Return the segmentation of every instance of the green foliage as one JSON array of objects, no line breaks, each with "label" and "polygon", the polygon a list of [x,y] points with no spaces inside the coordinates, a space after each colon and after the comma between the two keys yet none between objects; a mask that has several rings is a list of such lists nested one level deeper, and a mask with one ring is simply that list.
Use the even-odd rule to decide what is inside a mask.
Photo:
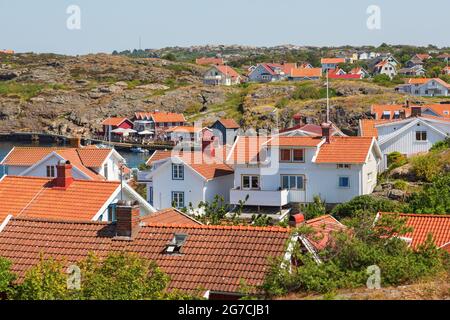
[{"label": "green foliage", "polygon": [[162,56],[162,60],[163,59],[171,61],[176,61],[177,59],[175,55],[176,54],[170,53],[167,54]]},{"label": "green foliage", "polygon": [[11,262],[8,260],[2,257],[0,257],[0,293],[11,294],[12,290],[11,284],[16,278],[15,274],[10,270],[11,268]]},{"label": "green foliage", "polygon": [[401,210],[401,205],[395,202],[384,199],[378,198],[368,195],[362,195],[354,198],[350,201],[345,203],[340,204],[333,208],[332,215],[339,219],[347,217],[352,217],[355,213],[359,211],[363,211],[374,214],[378,212],[397,212]]},{"label": "green foliage", "polygon": [[42,256],[40,262],[35,266],[28,270],[22,283],[16,288],[16,294],[12,297],[19,300],[62,300],[69,299],[70,293],[67,289],[67,276],[63,271],[64,265],[61,261],[57,261],[53,259],[45,259]]},{"label": "green foliage", "polygon": [[393,185],[394,189],[406,191],[408,188],[408,183],[406,181],[402,180],[396,180]]},{"label": "green foliage", "polygon": [[17,96],[24,100],[28,100],[36,96],[44,89],[43,85],[27,83],[18,83],[14,81],[8,81],[6,82],[0,83],[0,95],[8,95]]},{"label": "green foliage", "polygon": [[175,72],[176,73],[191,72],[192,70],[192,69],[189,65],[181,64],[170,64],[164,67],[170,70]]},{"label": "green foliage", "polygon": [[410,163],[411,161],[413,171],[417,178],[429,182],[433,180],[436,176],[442,172],[442,168],[443,164],[438,154],[434,152],[429,152],[431,153],[417,155],[411,158]]},{"label": "green foliage", "polygon": [[405,226],[405,220],[397,215],[386,215],[376,221],[374,226],[374,215],[359,210],[352,219],[347,219],[346,224],[352,228],[352,232],[341,232],[334,234],[334,244],[320,254],[322,263],[318,264],[309,253],[305,254],[300,250],[298,243],[294,244],[293,256],[298,266],[289,270],[288,265],[279,260],[273,262],[263,287],[268,296],[284,295],[290,292],[304,292],[333,293],[338,289],[361,287],[365,285],[369,276],[367,268],[376,264],[381,270],[381,286],[412,283],[426,277],[434,276],[445,269],[445,255],[435,247],[431,239],[415,251],[408,247],[407,243],[397,237],[403,235],[411,229]]},{"label": "green foliage", "polygon": [[313,198],[313,202],[311,203],[305,204],[307,205],[302,208],[303,213],[305,214],[305,218],[306,220],[315,218],[323,215],[326,214],[326,204],[325,202],[321,200],[320,196],[316,195]]},{"label": "green foliage", "polygon": [[96,300],[128,300],[159,299],[164,298],[165,290],[169,279],[154,263],[133,254],[125,253],[111,253],[103,261],[91,254],[80,264],[83,277],[80,295],[83,299]]},{"label": "green foliage", "polygon": [[289,99],[285,97],[282,98],[276,102],[275,107],[279,109],[283,109],[284,108],[288,105],[289,101]]},{"label": "green foliage", "polygon": [[439,175],[434,178],[433,183],[426,186],[424,188],[421,192],[415,193],[410,196],[408,203],[408,212],[420,213],[437,214],[450,214],[450,173],[448,173],[443,175]]},{"label": "green foliage", "polygon": [[432,152],[439,152],[448,149],[450,149],[450,139],[448,136],[446,139],[438,142],[434,144],[430,150]]},{"label": "green foliage", "polygon": [[264,227],[269,226],[273,224],[272,218],[266,215],[262,214],[257,214],[259,215],[252,215],[251,220],[251,224],[254,226]]},{"label": "green foliage", "polygon": [[407,164],[408,160],[407,160],[406,156],[405,156],[399,152],[396,151],[389,154],[388,154],[387,158],[387,162],[389,167],[388,169],[389,171]]},{"label": "green foliage", "polygon": [[[298,86],[296,90],[294,91],[292,95],[292,99],[299,100],[321,99],[326,98],[326,89],[324,88],[318,88],[312,85],[308,84],[304,85],[302,85]],[[335,90],[331,89],[329,91],[329,96],[332,97],[336,96]]]},{"label": "green foliage", "polygon": [[[224,219],[230,208],[224,201],[223,197],[216,195],[212,202],[201,202],[197,208],[203,210],[203,214],[197,218],[201,221],[206,224],[218,225]],[[192,204],[189,205],[191,212],[195,210],[192,206]]]}]

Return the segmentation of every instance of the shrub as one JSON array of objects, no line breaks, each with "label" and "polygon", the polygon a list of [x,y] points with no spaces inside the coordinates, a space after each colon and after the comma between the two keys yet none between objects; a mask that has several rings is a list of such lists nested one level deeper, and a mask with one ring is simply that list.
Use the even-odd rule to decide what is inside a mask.
[{"label": "shrub", "polygon": [[430,182],[442,171],[442,162],[438,154],[432,152],[425,154],[421,155],[417,155],[411,158],[410,163],[411,161],[413,171],[417,177],[422,180]]},{"label": "shrub", "polygon": [[19,97],[25,100],[28,100],[38,95],[44,88],[44,86],[36,84],[26,83],[18,83],[14,81],[8,81],[10,82],[0,83],[0,95],[14,95]]},{"label": "shrub", "polygon": [[12,290],[11,284],[16,278],[15,274],[11,272],[10,267],[11,269],[11,262],[8,260],[2,257],[0,257],[0,293],[5,293],[6,295],[11,294]]},{"label": "shrub", "polygon": [[393,185],[394,189],[396,189],[406,191],[408,188],[408,183],[406,181],[402,180],[396,180]]},{"label": "shrub", "polygon": [[406,164],[408,161],[406,157],[407,156],[405,156],[399,152],[396,152],[396,151],[389,154],[388,154],[387,158],[389,169],[387,170],[392,170],[398,167],[400,167]]},{"label": "shrub", "polygon": [[326,204],[325,202],[321,200],[320,196],[314,196],[313,198],[313,202],[308,204],[302,208],[303,211],[305,215],[305,219],[310,219],[318,217],[322,215],[326,214]]},{"label": "shrub", "polygon": [[433,151],[437,152],[445,150],[450,148],[450,139],[448,136],[446,139],[438,142],[434,144],[430,150],[430,151],[434,152]]},{"label": "shrub", "polygon": [[408,204],[408,212],[420,213],[439,214],[450,214],[450,173],[446,173],[448,174],[438,176],[434,179],[432,184],[428,185],[420,192],[412,194],[409,199]]},{"label": "shrub", "polygon": [[395,212],[400,211],[402,206],[395,202],[384,199],[380,199],[369,195],[364,195],[353,198],[351,201],[337,205],[332,211],[332,215],[339,219],[347,217],[351,217],[359,211],[363,211],[374,214],[378,212]]},{"label": "shrub", "polygon": [[322,98],[321,97],[320,90],[315,87],[309,85],[307,86],[300,86],[296,89],[292,95],[292,98],[296,100],[318,99]]}]

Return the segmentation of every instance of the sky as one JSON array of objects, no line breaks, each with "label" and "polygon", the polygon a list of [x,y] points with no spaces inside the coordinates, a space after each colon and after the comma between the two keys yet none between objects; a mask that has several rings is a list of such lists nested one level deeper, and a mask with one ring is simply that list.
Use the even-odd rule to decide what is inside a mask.
[{"label": "sky", "polygon": [[[82,54],[139,48],[139,38],[142,48],[160,48],[168,46],[183,46],[211,44],[269,46],[286,44],[320,46],[359,45],[378,45],[382,43],[397,44],[450,46],[449,28],[450,1],[446,0],[319,0],[231,0],[224,1],[212,0],[56,0],[0,0],[0,49],[12,49],[18,52],[49,52],[65,54]],[[74,11],[67,13],[67,8],[72,5],[78,6],[80,15],[73,15]],[[372,10],[368,15],[367,10],[372,5],[379,7],[379,16]],[[367,25],[368,19],[372,22],[370,29]]]}]

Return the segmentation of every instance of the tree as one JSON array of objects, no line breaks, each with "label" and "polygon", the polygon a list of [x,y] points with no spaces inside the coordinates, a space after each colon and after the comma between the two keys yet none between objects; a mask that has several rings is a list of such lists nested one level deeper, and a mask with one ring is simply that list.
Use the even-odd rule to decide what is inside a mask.
[{"label": "tree", "polygon": [[306,220],[315,218],[323,215],[326,214],[326,204],[325,202],[321,200],[320,196],[315,195],[313,198],[313,203],[308,203],[305,207],[304,205],[303,211],[305,215]]},{"label": "tree", "polygon": [[375,214],[378,212],[396,212],[401,211],[402,205],[395,202],[384,199],[378,198],[368,195],[362,195],[354,198],[348,202],[337,205],[332,211],[332,215],[339,219],[347,217],[351,217],[355,214],[360,211],[369,212],[367,213]]},{"label": "tree", "polygon": [[16,275],[10,270],[12,265],[10,261],[2,257],[0,257],[0,294],[6,294],[7,296],[13,292],[12,290],[13,290],[11,285],[16,278]]},{"label": "tree", "polygon": [[80,262],[80,268],[82,272],[82,277],[81,295],[83,299],[106,300],[131,300],[154,299],[161,299],[165,297],[165,291],[169,278],[157,267],[155,263],[131,253],[120,252],[122,253],[110,253],[103,261],[91,253],[84,261]]},{"label": "tree", "polygon": [[408,212],[420,213],[437,214],[450,214],[450,173],[449,173],[435,177],[432,183],[424,187],[424,190],[420,192],[412,194],[408,202]]}]

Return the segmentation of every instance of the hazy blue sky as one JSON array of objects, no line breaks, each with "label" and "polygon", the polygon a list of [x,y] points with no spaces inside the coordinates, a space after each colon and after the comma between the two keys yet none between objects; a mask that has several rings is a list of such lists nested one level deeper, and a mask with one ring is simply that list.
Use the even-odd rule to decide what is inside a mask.
[{"label": "hazy blue sky", "polygon": [[[209,44],[277,45],[281,44],[314,45],[318,46],[351,44],[356,45],[369,44],[378,45],[384,42],[395,44],[406,44],[450,46],[450,20],[448,16],[450,9],[450,1],[446,0],[289,0],[138,0],[119,1],[113,0],[0,0],[0,48],[10,48],[20,52],[27,51],[78,54],[93,52],[110,52],[115,49],[120,50],[137,48],[142,37],[142,48],[158,48],[168,46],[183,46]],[[378,5],[381,9],[381,30],[369,30],[366,26],[367,17],[366,10],[369,5]],[[81,8],[81,30],[68,30],[65,22],[69,16],[66,12],[67,7],[73,4]]]}]

